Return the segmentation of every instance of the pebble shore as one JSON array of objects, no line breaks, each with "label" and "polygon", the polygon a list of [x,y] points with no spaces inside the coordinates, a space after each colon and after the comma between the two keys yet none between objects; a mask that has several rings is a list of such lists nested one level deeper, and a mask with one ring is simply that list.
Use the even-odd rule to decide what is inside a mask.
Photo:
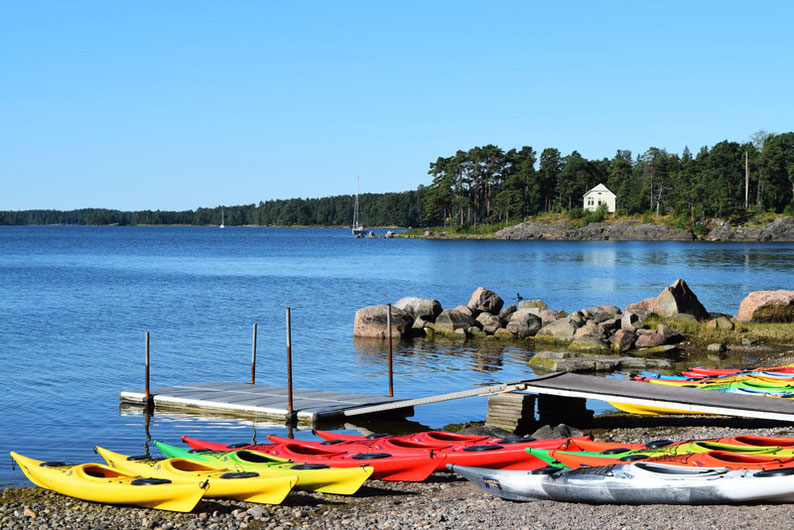
[{"label": "pebble shore", "polygon": [[[593,505],[545,501],[526,503],[504,501],[491,496],[451,473],[436,473],[425,483],[368,481],[354,497],[296,491],[290,494],[283,504],[275,506],[206,498],[190,513],[184,514],[130,507],[109,506],[81,501],[37,488],[10,488],[0,491],[0,527],[4,529],[160,529],[230,530],[235,529],[407,529],[412,528],[453,529],[528,528],[581,529],[750,528],[794,528],[794,510],[791,505],[721,506],[686,507],[659,505],[630,506]],[[794,428],[754,421],[719,418],[675,418],[615,416],[597,419],[594,434],[597,439],[630,442],[658,439],[702,439],[744,434],[794,437]]]}]

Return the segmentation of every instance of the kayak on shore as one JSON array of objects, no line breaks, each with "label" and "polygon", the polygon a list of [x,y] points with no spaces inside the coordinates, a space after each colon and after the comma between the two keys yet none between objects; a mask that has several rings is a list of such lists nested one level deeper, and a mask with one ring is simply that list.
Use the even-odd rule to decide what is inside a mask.
[{"label": "kayak on shore", "polygon": [[542,468],[531,472],[499,470],[450,465],[448,469],[465,478],[481,489],[500,498],[517,501],[549,500],[598,504],[671,504],[698,505],[703,504],[774,503],[794,501],[794,468],[775,470],[730,470],[726,468],[699,468],[644,462],[573,469]]},{"label": "kayak on shore", "polygon": [[154,459],[143,457],[123,455],[98,446],[94,449],[111,467],[143,476],[162,478],[178,481],[191,480],[206,480],[208,484],[205,493],[206,497],[229,498],[249,502],[271,504],[281,504],[298,480],[297,474],[287,475],[269,475],[256,472],[236,472],[226,467],[209,464],[190,459],[180,458]]},{"label": "kayak on shore", "polygon": [[353,495],[373,473],[373,468],[365,464],[350,468],[332,467],[327,465],[299,463],[252,451],[233,451],[229,452],[199,451],[174,446],[155,440],[155,445],[167,458],[183,458],[225,467],[240,472],[256,472],[270,476],[297,476],[298,480],[294,488],[304,490],[346,495]]},{"label": "kayak on shore", "polygon": [[29,480],[38,486],[65,495],[88,501],[110,504],[127,504],[156,509],[183,512],[190,512],[206,493],[206,480],[173,480],[151,477],[119,470],[105,464],[91,463],[69,465],[62,462],[46,462],[23,456],[15,452],[10,452],[12,457]]}]

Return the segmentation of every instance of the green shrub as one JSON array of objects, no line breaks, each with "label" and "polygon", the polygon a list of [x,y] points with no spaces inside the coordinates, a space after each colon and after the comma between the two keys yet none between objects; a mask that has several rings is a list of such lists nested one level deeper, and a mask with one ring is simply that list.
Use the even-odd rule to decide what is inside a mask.
[{"label": "green shrub", "polygon": [[572,220],[575,219],[581,219],[585,213],[583,209],[576,207],[578,208],[573,208],[569,210],[568,210],[567,214],[568,218]]}]

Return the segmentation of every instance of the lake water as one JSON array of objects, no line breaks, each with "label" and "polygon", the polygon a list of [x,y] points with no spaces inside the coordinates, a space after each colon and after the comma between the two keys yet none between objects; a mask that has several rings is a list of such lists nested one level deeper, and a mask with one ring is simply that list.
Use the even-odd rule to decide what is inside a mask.
[{"label": "lake water", "polygon": [[[151,332],[152,387],[191,382],[250,379],[252,322],[258,322],[257,383],[286,385],[285,307],[291,307],[294,386],[387,395],[386,345],[358,344],[352,338],[353,314],[362,306],[395,302],[405,296],[433,297],[448,307],[466,303],[474,289],[481,285],[505,297],[542,298],[551,308],[572,311],[600,304],[626,305],[654,295],[682,276],[709,310],[735,314],[743,297],[752,290],[791,288],[794,244],[598,242],[434,241],[410,239],[355,239],[344,229],[305,229],[182,227],[0,227],[0,356],[4,386],[0,420],[0,455],[15,450],[41,460],[95,461],[91,448],[97,444],[121,452],[139,454],[150,446],[149,438],[177,443],[180,433],[221,441],[237,441],[287,432],[282,426],[158,413],[147,422],[142,414],[119,410],[118,391],[143,388],[144,332]],[[397,397],[419,397],[531,376],[525,362],[533,352],[522,346],[431,343],[419,340],[394,346],[394,386]],[[416,407],[415,426],[437,428],[449,423],[485,419],[487,397]],[[11,468],[10,457],[0,463],[0,484],[27,484],[21,472]],[[598,411],[610,408],[595,402]]]}]

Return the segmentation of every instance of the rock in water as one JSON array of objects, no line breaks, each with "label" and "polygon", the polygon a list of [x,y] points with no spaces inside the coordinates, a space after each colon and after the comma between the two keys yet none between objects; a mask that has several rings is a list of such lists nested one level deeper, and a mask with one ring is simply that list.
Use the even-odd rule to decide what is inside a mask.
[{"label": "rock in water", "polygon": [[432,322],[442,311],[442,307],[438,300],[426,298],[414,297],[404,297],[394,304],[393,307],[405,310],[412,315],[413,319],[420,318],[426,321]]},{"label": "rock in water", "polygon": [[740,304],[739,311],[735,318],[736,320],[744,322],[794,322],[794,291],[782,290],[774,291],[761,291],[751,292]]},{"label": "rock in water", "polygon": [[448,333],[452,333],[459,329],[465,330],[472,326],[477,326],[479,323],[472,317],[454,309],[448,309],[441,312],[436,319],[436,321],[433,326],[436,331]]},{"label": "rock in water", "polygon": [[[354,326],[354,336],[366,338],[388,338],[388,332],[386,323],[387,319],[387,305],[376,305],[366,307],[358,310],[355,315]],[[392,307],[391,324],[393,338],[399,338],[409,333],[414,322],[411,314],[404,310],[398,308]]]},{"label": "rock in water", "polygon": [[476,315],[483,312],[492,313],[490,314],[498,315],[504,303],[502,299],[494,292],[479,286],[472,295],[467,305],[472,311]]}]

